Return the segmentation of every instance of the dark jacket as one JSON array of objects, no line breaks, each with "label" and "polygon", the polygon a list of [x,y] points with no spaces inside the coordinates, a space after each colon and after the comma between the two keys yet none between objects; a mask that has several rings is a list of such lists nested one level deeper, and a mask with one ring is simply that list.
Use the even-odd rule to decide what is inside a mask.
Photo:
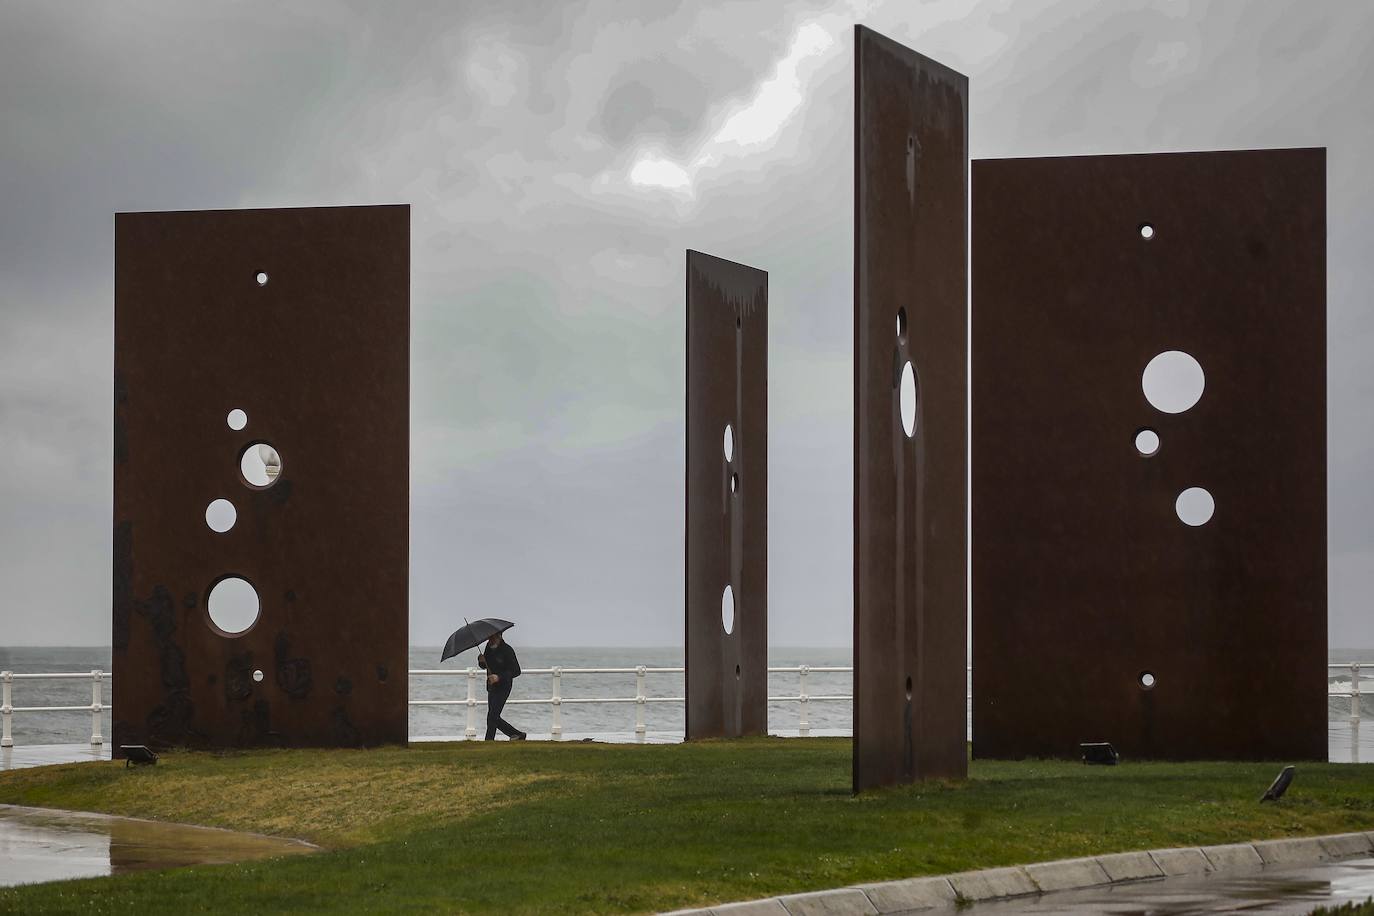
[{"label": "dark jacket", "polygon": [[479,655],[478,662],[480,667],[499,677],[502,684],[510,686],[514,678],[520,676],[521,670],[514,649],[503,640],[496,648],[487,648],[485,652]]}]

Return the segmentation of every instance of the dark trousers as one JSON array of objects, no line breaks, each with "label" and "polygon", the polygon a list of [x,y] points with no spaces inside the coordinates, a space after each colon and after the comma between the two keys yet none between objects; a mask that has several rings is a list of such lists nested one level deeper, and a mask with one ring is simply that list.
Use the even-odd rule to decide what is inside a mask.
[{"label": "dark trousers", "polygon": [[494,740],[498,729],[509,738],[513,738],[521,732],[502,718],[501,713],[510,695],[513,683],[508,679],[504,679],[488,688],[487,719],[487,727],[485,740]]}]

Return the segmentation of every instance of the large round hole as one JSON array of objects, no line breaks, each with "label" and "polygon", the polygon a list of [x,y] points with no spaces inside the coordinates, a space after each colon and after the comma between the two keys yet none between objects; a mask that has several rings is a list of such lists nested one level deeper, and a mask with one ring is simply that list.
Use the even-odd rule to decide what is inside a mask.
[{"label": "large round hole", "polygon": [[1144,671],[1139,676],[1139,683],[1142,688],[1147,690],[1153,688],[1156,683],[1156,677],[1152,672]]},{"label": "large round hole", "polygon": [[1155,237],[1156,231],[1154,226],[1149,223],[1142,223],[1139,227],[1139,233],[1142,239],[1147,240],[1151,240]]},{"label": "large round hole", "polygon": [[212,587],[207,600],[207,610],[213,627],[223,635],[234,636],[247,632],[258,619],[261,607],[258,594],[253,586],[242,578],[231,576],[220,580]]},{"label": "large round hole", "polygon": [[264,679],[264,673],[260,670],[254,670],[252,674],[252,679],[256,682],[261,683]]},{"label": "large round hole", "polygon": [[1140,455],[1147,457],[1155,455],[1160,448],[1160,437],[1155,430],[1146,428],[1138,431],[1135,437],[1135,446]]},{"label": "large round hole", "polygon": [[916,428],[917,406],[917,390],[914,369],[910,361],[907,361],[903,367],[899,385],[899,404],[902,425],[907,437],[913,437]]},{"label": "large round hole", "polygon": [[281,457],[274,447],[266,443],[253,443],[243,451],[240,461],[241,474],[248,483],[256,487],[269,487],[279,479],[282,467]]},{"label": "large round hole", "polygon": [[228,499],[219,498],[214,500],[208,505],[205,515],[207,525],[215,532],[222,533],[229,531],[234,525],[236,521],[236,509]]},{"label": "large round hole", "polygon": [[258,271],[255,276],[256,283],[260,286],[265,286],[267,283],[269,278],[267,273],[262,271]]},{"label": "large round hole", "polygon": [[1198,487],[1191,487],[1181,492],[1176,501],[1176,512],[1181,521],[1190,526],[1197,527],[1206,524],[1213,516],[1215,505],[1212,495],[1205,489]]},{"label": "large round hole", "polygon": [[1142,377],[1142,388],[1147,399],[1152,406],[1163,412],[1173,414],[1182,413],[1196,404],[1202,396],[1205,385],[1205,375],[1198,361],[1189,354],[1174,350],[1158,354],[1147,364]]},{"label": "large round hole", "polygon": [[726,462],[733,462],[735,447],[735,440],[732,426],[727,424],[724,431],[723,438],[723,449]]},{"label": "large round hole", "polygon": [[731,586],[727,584],[723,592],[721,604],[722,623],[725,634],[732,634],[735,621],[735,614],[736,610],[734,594]]},{"label": "large round hole", "polygon": [[245,411],[236,408],[230,411],[227,416],[227,423],[230,429],[237,431],[244,429],[247,423],[247,416]]}]

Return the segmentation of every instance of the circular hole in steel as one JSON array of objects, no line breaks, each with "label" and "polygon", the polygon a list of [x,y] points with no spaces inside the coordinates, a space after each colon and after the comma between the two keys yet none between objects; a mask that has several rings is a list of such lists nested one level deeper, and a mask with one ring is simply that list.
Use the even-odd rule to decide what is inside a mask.
[{"label": "circular hole in steel", "polygon": [[236,510],[234,506],[228,499],[219,498],[212,501],[208,506],[205,513],[206,524],[212,530],[218,533],[225,533],[232,529],[236,521]]},{"label": "circular hole in steel", "polygon": [[258,286],[265,286],[270,278],[267,273],[263,271],[258,271],[255,276],[255,279]]},{"label": "circular hole in steel", "polygon": [[727,463],[733,461],[735,446],[735,440],[732,425],[727,424],[724,431],[723,438],[723,450],[725,459]]},{"label": "circular hole in steel", "polygon": [[727,584],[723,592],[721,603],[722,624],[725,634],[732,634],[734,625],[736,609],[734,594],[731,586]]},{"label": "circular hole in steel", "polygon": [[1215,502],[1209,491],[1200,487],[1190,487],[1181,492],[1176,501],[1176,512],[1181,521],[1192,527],[1199,527],[1207,523],[1212,518],[1215,508]]},{"label": "circular hole in steel", "polygon": [[912,679],[909,675],[905,681],[905,695],[907,700],[910,701],[913,695],[913,684]]},{"label": "circular hole in steel", "polygon": [[1205,374],[1199,362],[1192,356],[1181,351],[1173,350],[1160,353],[1149,361],[1142,375],[1142,390],[1148,402],[1163,413],[1176,414],[1186,411],[1195,405],[1201,399],[1205,386]]},{"label": "circular hole in steel", "polygon": [[1147,222],[1141,224],[1139,227],[1139,233],[1142,239],[1149,241],[1155,237],[1156,231],[1154,226]]},{"label": "circular hole in steel", "polygon": [[1142,688],[1148,690],[1153,688],[1156,683],[1156,677],[1151,671],[1144,671],[1139,675],[1138,682]]},{"label": "circular hole in steel", "polygon": [[245,447],[240,456],[240,469],[244,479],[249,485],[258,488],[266,488],[271,486],[279,479],[282,468],[282,459],[276,449],[270,444],[263,442],[255,442]]},{"label": "circular hole in steel", "polygon": [[207,597],[206,606],[212,628],[224,636],[239,636],[251,629],[260,616],[261,605],[257,590],[246,580],[236,576],[226,576],[213,584]]},{"label": "circular hole in steel", "polygon": [[1156,430],[1145,428],[1138,431],[1134,441],[1136,449],[1141,456],[1148,457],[1155,455],[1158,451],[1160,446],[1160,438]]},{"label": "circular hole in steel", "polygon": [[264,673],[260,670],[254,670],[252,674],[252,679],[256,682],[261,683],[264,679]]},{"label": "circular hole in steel", "polygon": [[241,409],[235,408],[228,413],[226,420],[227,424],[231,430],[238,431],[244,429],[247,423],[247,417],[246,412]]},{"label": "circular hole in steel", "polygon": [[917,401],[918,395],[914,369],[911,362],[907,361],[903,367],[899,384],[899,404],[902,426],[906,436],[910,438],[914,436],[917,420]]}]

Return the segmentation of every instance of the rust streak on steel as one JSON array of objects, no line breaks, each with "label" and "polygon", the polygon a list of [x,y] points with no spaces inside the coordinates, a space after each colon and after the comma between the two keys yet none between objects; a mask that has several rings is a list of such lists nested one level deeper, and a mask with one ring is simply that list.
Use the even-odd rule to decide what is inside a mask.
[{"label": "rust streak on steel", "polygon": [[[974,751],[979,758],[1073,757],[1080,741],[1110,741],[1126,757],[1182,759],[1326,759],[1327,637],[1325,321],[1325,150],[1299,149],[975,161],[973,168],[973,445]],[[1141,376],[1154,356],[1173,349],[1193,356],[1206,374],[1201,397],[1192,408],[1169,414],[1150,405]],[[1207,489],[1216,501],[1211,521],[1193,528],[1176,514],[1176,498],[1191,486]],[[1158,435],[1158,450],[1143,455],[1133,440],[1142,429]]]},{"label": "rust streak on steel", "polygon": [[[114,743],[208,747],[376,745],[407,742],[409,405],[409,206],[379,206],[268,210],[126,213],[116,215],[113,650]],[[206,602],[212,587],[225,575],[245,579],[258,591],[261,615],[247,631],[233,637],[211,625]],[[281,473],[267,486],[251,486],[238,464],[245,450],[266,441],[281,454]],[[219,497],[231,500],[238,513],[233,527],[220,534],[206,525],[206,507]],[[235,431],[226,420],[234,408],[247,412],[247,426]]]},{"label": "rust streak on steel", "polygon": [[[967,610],[966,563],[967,379],[967,77],[861,26],[856,28],[854,383],[854,790],[933,778],[966,776],[966,692]],[[901,375],[909,360],[916,383],[914,435],[907,436],[901,413]]]},{"label": "rust streak on steel", "polygon": [[[686,734],[687,739],[767,734],[767,471],[768,449],[767,398],[768,308],[767,272],[688,249],[686,258],[687,416],[685,578]],[[728,585],[734,597],[730,632],[725,628],[723,595]],[[731,454],[726,455],[726,429],[731,437]]]}]

